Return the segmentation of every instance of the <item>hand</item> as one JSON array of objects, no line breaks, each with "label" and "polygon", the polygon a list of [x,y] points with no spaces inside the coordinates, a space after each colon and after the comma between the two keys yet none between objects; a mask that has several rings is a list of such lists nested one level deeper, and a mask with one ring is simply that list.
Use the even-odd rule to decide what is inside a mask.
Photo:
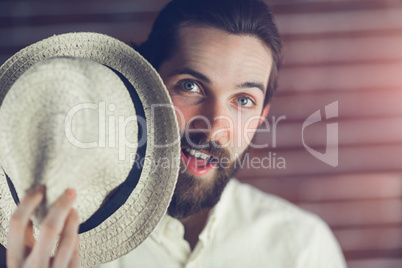
[{"label": "hand", "polygon": [[[12,268],[28,267],[33,268],[38,267],[42,268],[51,267],[78,267],[79,263],[78,258],[78,226],[79,224],[77,212],[71,207],[76,195],[73,189],[68,189],[52,206],[43,220],[41,226],[40,235],[36,242],[33,236],[33,227],[30,218],[36,208],[42,201],[44,194],[44,186],[38,186],[29,190],[18,206],[10,221],[10,226],[8,238],[7,261],[7,267]],[[53,246],[60,233],[60,241],[54,257],[50,257]]]}]

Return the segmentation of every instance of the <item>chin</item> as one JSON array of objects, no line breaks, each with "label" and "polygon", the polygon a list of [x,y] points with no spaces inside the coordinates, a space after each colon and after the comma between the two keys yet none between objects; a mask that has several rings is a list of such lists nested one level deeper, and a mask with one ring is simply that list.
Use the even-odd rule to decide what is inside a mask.
[{"label": "chin", "polygon": [[202,176],[197,176],[186,170],[182,167],[171,202],[168,209],[168,213],[169,215],[178,219],[183,219],[199,213],[204,210],[213,208],[219,200],[225,187],[232,176],[236,171],[232,168],[221,168],[215,167],[206,174]]},{"label": "chin", "polygon": [[[184,219],[197,214],[202,211],[213,208],[219,201],[223,191],[229,180],[237,171],[239,165],[235,165],[237,159],[226,149],[221,147],[217,147],[215,143],[208,140],[208,138],[202,132],[191,136],[188,140],[183,138],[181,142],[182,149],[181,154],[181,169],[173,196],[170,204],[168,208],[168,214],[173,217],[180,219]],[[225,159],[232,159],[231,165],[223,165]],[[249,150],[247,148],[240,157],[241,160]]]}]

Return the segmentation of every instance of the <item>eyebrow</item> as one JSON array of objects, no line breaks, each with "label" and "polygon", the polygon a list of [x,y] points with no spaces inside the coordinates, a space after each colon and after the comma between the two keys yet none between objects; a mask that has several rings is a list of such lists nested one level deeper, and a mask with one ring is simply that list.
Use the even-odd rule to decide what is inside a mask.
[{"label": "eyebrow", "polygon": [[170,74],[170,78],[172,76],[184,74],[188,74],[192,76],[209,84],[212,84],[210,79],[205,75],[201,73],[190,68],[183,68],[176,70]]},{"label": "eyebrow", "polygon": [[[174,71],[169,75],[171,77],[177,75],[187,74],[192,76],[209,84],[212,84],[211,80],[205,75],[201,73],[190,68],[185,67]],[[240,84],[235,87],[239,89],[246,88],[257,88],[261,90],[263,94],[265,94],[265,90],[266,88],[263,83],[257,82],[245,82]]]},{"label": "eyebrow", "polygon": [[247,82],[243,83],[237,86],[237,88],[241,89],[242,88],[257,88],[261,90],[263,94],[265,94],[265,90],[266,88],[263,83],[255,82]]}]

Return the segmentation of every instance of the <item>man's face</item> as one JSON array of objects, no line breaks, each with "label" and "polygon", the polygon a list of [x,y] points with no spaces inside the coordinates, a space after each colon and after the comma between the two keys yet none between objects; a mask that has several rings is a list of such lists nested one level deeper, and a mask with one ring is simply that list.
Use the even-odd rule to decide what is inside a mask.
[{"label": "man's face", "polygon": [[185,218],[203,209],[213,207],[219,199],[222,192],[227,182],[236,170],[235,164],[246,151],[260,122],[261,114],[266,115],[268,111],[268,107],[263,108],[263,104],[273,59],[269,50],[262,41],[253,36],[241,35],[234,35],[212,27],[191,26],[179,29],[177,52],[160,66],[159,72],[169,92],[177,111],[177,115],[182,136],[181,169],[173,198],[168,211],[170,215],[179,218]]}]

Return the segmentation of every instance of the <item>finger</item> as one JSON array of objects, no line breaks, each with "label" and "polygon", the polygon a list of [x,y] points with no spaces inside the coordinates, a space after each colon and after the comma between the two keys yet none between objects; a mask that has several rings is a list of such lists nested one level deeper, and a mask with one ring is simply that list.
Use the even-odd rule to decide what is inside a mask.
[{"label": "finger", "polygon": [[25,246],[24,257],[27,257],[30,253],[32,249],[33,248],[35,243],[35,239],[33,235],[33,225],[31,221],[28,221],[28,222],[25,234],[25,238],[24,242]]},{"label": "finger", "polygon": [[29,220],[29,218],[33,213],[36,207],[39,205],[43,198],[44,188],[43,186],[37,186],[29,190],[28,190],[24,198],[22,199],[13,215],[10,220],[10,224],[8,238],[7,262],[9,267],[19,267],[21,263],[24,258],[25,250],[25,242],[26,230]]},{"label": "finger", "polygon": [[63,227],[72,205],[76,195],[74,190],[68,188],[64,193],[52,206],[48,212],[41,225],[41,229],[39,237],[31,253],[30,258],[32,262],[39,265],[39,267],[47,267],[49,264],[49,257],[53,248],[53,247],[58,235],[62,231]]},{"label": "finger", "polygon": [[77,232],[76,239],[76,243],[72,256],[68,265],[68,268],[75,268],[79,267],[79,241],[78,234]]},{"label": "finger", "polygon": [[66,267],[69,263],[76,246],[76,242],[77,238],[79,222],[78,219],[78,215],[75,209],[70,209],[70,212],[67,218],[62,232],[60,238],[60,240],[56,254],[54,258],[53,267]]}]

